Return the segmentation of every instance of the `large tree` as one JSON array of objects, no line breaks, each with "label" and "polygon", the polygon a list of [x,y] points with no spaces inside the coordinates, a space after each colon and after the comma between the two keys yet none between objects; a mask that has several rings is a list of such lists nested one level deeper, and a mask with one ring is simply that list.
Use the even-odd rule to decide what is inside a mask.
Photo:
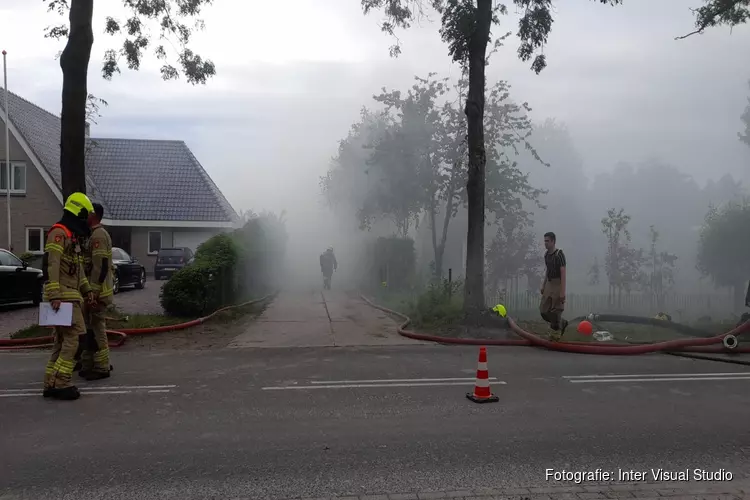
[{"label": "large tree", "polygon": [[[430,7],[441,15],[441,38],[448,44],[450,56],[468,72],[469,93],[465,109],[468,119],[468,190],[467,271],[465,293],[465,307],[468,313],[484,309],[484,220],[485,156],[483,122],[485,82],[485,67],[487,63],[487,50],[492,25],[499,22],[499,15],[507,12],[506,5],[498,1],[493,9],[493,0],[360,0],[365,15],[377,9],[385,14],[382,31],[394,35],[397,28],[408,28],[413,21],[424,16]],[[521,42],[517,54],[522,61],[532,60],[531,68],[538,74],[546,67],[546,58],[542,50],[551,32],[553,0],[511,0],[522,12],[519,22],[518,36]],[[723,25],[733,26],[744,23],[750,18],[750,0],[708,0],[705,5],[695,9],[696,29],[684,37],[701,32],[710,26]],[[620,5],[624,0],[593,0],[598,4]],[[399,43],[391,47],[391,54],[397,56],[401,51]]]},{"label": "large tree", "polygon": [[[343,142],[336,161],[324,179],[323,188],[326,194],[339,199],[353,192],[346,210],[356,209],[361,228],[368,228],[377,217],[391,219],[405,237],[409,229],[401,221],[416,220],[417,216],[424,215],[429,224],[436,279],[442,279],[444,255],[451,221],[468,202],[466,119],[461,107],[466,94],[466,80],[460,80],[453,92],[445,79],[438,79],[431,73],[427,78],[416,78],[415,84],[405,92],[385,89],[373,98],[385,106],[385,114],[370,122],[371,127],[355,126],[357,133]],[[487,209],[499,221],[509,216],[524,219],[529,215],[523,210],[523,200],[537,201],[541,192],[529,184],[527,175],[519,170],[515,158],[521,149],[536,153],[527,140],[532,126],[526,114],[529,106],[510,102],[508,83],[500,81],[489,90],[484,124],[491,147],[487,150]],[[367,183],[357,170],[366,172]],[[368,150],[370,158],[361,157]]]},{"label": "large tree", "polygon": [[[466,275],[464,308],[467,313],[476,313],[485,309],[484,286],[484,255],[486,164],[487,160],[484,132],[485,93],[487,54],[492,25],[499,23],[499,15],[507,13],[507,6],[498,2],[493,8],[493,0],[360,0],[365,14],[375,10],[382,10],[386,18],[382,26],[383,31],[394,35],[396,28],[408,28],[413,21],[431,7],[441,15],[441,38],[447,43],[450,55],[454,61],[460,63],[468,75],[468,93],[464,109],[467,119],[468,172],[466,185],[468,214]],[[523,41],[518,55],[524,60],[529,60],[545,40],[551,24],[550,5],[552,0],[513,0],[515,4],[525,10],[519,25],[519,36]],[[533,67],[538,73],[544,66],[544,55],[536,55]],[[392,55],[398,55],[400,48],[398,44],[391,48]],[[599,0],[603,3],[610,3],[618,0]]]},{"label": "large tree", "polygon": [[716,285],[734,288],[734,305],[739,310],[742,306],[744,289],[745,284],[750,277],[750,259],[748,259],[748,248],[750,248],[750,199],[746,198],[740,202],[730,202],[720,208],[713,206],[709,209],[700,233],[697,268],[704,274],[711,277]]},{"label": "large tree", "polygon": [[[107,80],[120,71],[120,59],[124,58],[128,69],[138,70],[146,50],[152,47],[156,57],[163,62],[160,73],[165,80],[178,78],[182,73],[191,84],[204,83],[215,74],[215,65],[209,60],[204,60],[188,48],[193,30],[202,28],[202,22],[197,18],[203,6],[211,4],[213,0],[121,0],[128,14],[127,19],[123,20],[107,17],[104,29],[105,34],[125,36],[120,50],[109,49],[105,52],[101,75]],[[87,104],[89,97],[87,82],[89,65],[94,38],[93,21],[93,0],[46,0],[50,10],[68,16],[68,23],[49,27],[45,36],[58,39],[67,37],[67,43],[59,59],[63,75],[60,152],[63,197],[67,197],[71,192],[86,192],[85,171],[85,153],[86,147],[85,128]],[[165,42],[175,50],[179,68],[168,62],[169,57]],[[154,45],[149,25],[157,26],[158,39]]]}]

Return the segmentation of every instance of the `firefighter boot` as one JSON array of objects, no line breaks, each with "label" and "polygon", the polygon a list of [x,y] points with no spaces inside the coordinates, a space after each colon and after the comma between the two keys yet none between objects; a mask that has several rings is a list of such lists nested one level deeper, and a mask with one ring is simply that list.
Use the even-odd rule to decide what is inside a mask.
[{"label": "firefighter boot", "polygon": [[76,386],[70,386],[62,388],[48,388],[44,390],[43,395],[45,397],[60,400],[76,400],[80,398],[80,392]]}]

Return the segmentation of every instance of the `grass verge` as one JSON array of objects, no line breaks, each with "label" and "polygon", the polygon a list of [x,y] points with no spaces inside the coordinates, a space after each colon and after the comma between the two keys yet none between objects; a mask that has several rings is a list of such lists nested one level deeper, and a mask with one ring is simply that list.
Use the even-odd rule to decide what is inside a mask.
[{"label": "grass verge", "polygon": [[[464,324],[462,306],[463,294],[459,283],[445,283],[433,285],[420,294],[412,293],[399,293],[382,290],[373,294],[373,299],[377,304],[407,315],[413,320],[410,328],[418,332],[442,336],[460,338],[518,338],[515,334],[501,328],[468,326]],[[691,338],[673,328],[647,325],[612,322],[599,322],[594,329],[609,332],[613,337],[613,342],[652,343]],[[536,314],[526,310],[514,318],[519,326],[525,330],[546,338],[551,331],[548,324],[540,319],[535,318]],[[734,328],[735,323],[719,322],[689,325],[710,335],[716,335],[727,332]],[[593,335],[584,335],[577,332],[578,322],[571,322],[562,340],[573,342],[600,343]],[[750,335],[740,336],[742,342],[750,342]]]},{"label": "grass verge", "polygon": [[[107,330],[151,328],[174,325],[191,321],[198,318],[194,317],[181,317],[153,314],[128,314],[115,309],[107,313]],[[268,301],[262,303],[250,304],[220,312],[208,321],[222,324],[230,323],[248,315],[259,315],[265,308]],[[44,327],[34,324],[17,331],[10,336],[11,339],[20,339],[42,337],[52,335],[52,328]]]}]

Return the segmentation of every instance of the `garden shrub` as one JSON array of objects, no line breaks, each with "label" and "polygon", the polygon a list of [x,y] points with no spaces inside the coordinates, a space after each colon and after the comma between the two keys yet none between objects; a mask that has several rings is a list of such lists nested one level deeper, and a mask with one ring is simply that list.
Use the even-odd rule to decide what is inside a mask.
[{"label": "garden shrub", "polygon": [[253,218],[242,227],[229,233],[218,234],[201,244],[196,251],[194,262],[175,273],[163,287],[161,295],[161,305],[168,314],[184,316],[203,316],[225,306],[234,304],[269,293],[277,284],[277,278],[283,264],[286,236],[283,218],[270,214]]},{"label": "garden shrub", "polygon": [[390,291],[397,291],[411,289],[414,283],[416,264],[416,254],[414,246],[414,241],[410,238],[393,237],[380,237],[374,241],[370,248],[368,260],[368,271],[365,285],[367,289],[384,286]]},{"label": "garden shrub", "polygon": [[435,326],[455,323],[460,321],[463,317],[463,282],[443,280],[442,282],[429,285],[425,291],[419,295],[409,305],[407,313],[416,326]]}]

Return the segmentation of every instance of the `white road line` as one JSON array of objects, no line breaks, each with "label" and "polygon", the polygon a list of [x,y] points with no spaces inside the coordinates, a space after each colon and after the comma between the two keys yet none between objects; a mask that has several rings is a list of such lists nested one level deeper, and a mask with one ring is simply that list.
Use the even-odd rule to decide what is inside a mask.
[{"label": "white road line", "polygon": [[172,391],[168,389],[159,389],[157,390],[149,390],[146,392],[151,393],[169,393]]},{"label": "white road line", "polygon": [[[466,382],[475,381],[475,378],[463,377],[465,378],[433,378],[411,379],[382,379],[360,380],[350,380],[328,381],[310,381],[311,384],[329,385],[340,384],[365,384],[388,383],[394,383],[413,382],[417,383],[424,382],[439,382],[462,381]],[[497,377],[490,377],[489,380],[497,380]]]},{"label": "white road line", "polygon": [[88,395],[95,395],[116,394],[128,394],[133,392],[128,390],[116,391],[102,391],[100,390],[94,391],[80,390],[81,394]]},{"label": "white road line", "polygon": [[718,377],[742,375],[746,376],[750,376],[750,371],[744,372],[729,372],[707,373],[688,373],[678,374],[674,373],[650,374],[620,374],[614,375],[610,374],[604,375],[586,375],[564,376],[561,378],[570,379],[591,379],[595,378],[599,379],[610,378],[634,378],[657,377],[693,377],[697,376],[706,377]]},{"label": "white road line", "polygon": [[[105,395],[124,394],[128,394],[133,391],[83,391],[82,389],[81,394],[86,395]],[[8,394],[0,394],[0,398],[13,397],[38,397],[42,395],[41,391],[37,392],[12,393]]]},{"label": "white road line", "polygon": [[[360,388],[376,388],[399,387],[416,387],[439,386],[472,386],[467,381],[459,382],[451,382],[412,383],[366,384],[351,384],[329,385],[299,386],[262,387],[262,390],[299,390],[322,389]],[[506,382],[496,380],[491,383],[497,385],[506,385]]]},{"label": "white road line", "polygon": [[143,390],[150,389],[167,389],[176,388],[178,385],[146,385],[144,386],[134,385],[132,386],[97,386],[81,387],[86,389],[90,387],[93,390],[117,390],[121,389],[136,390],[142,389]]},{"label": "white road line", "polygon": [[[163,389],[168,389],[178,387],[175,385],[153,385],[151,386],[82,386],[78,389],[87,390],[140,390]],[[27,392],[32,390],[28,388],[26,389],[0,389],[0,393],[19,392]]]},{"label": "white road line", "polygon": [[745,376],[725,377],[676,377],[654,378],[628,378],[614,379],[610,378],[606,379],[588,379],[568,380],[572,383],[616,383],[649,382],[700,381],[716,381],[739,380],[750,380],[750,375]]}]

